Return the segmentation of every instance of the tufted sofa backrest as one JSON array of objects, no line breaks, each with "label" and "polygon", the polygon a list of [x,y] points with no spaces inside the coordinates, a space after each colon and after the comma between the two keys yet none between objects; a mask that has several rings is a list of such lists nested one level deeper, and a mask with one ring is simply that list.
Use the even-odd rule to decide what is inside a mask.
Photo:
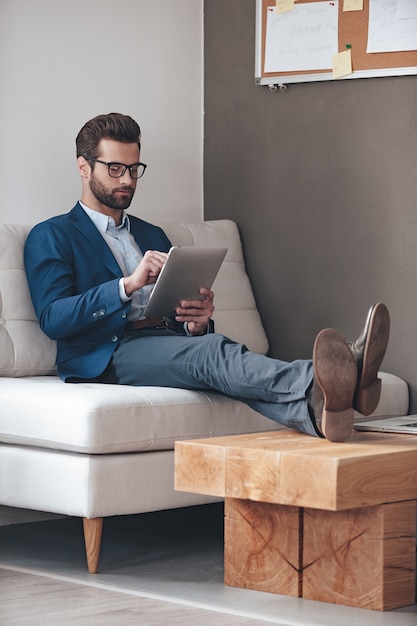
[{"label": "tufted sofa backrest", "polygon": [[38,324],[29,293],[24,266],[23,255],[24,242],[31,227],[20,225],[0,225],[0,376],[21,377],[19,376],[56,374],[55,363],[56,348],[55,342],[49,339],[41,330]]},{"label": "tufted sofa backrest", "polygon": [[[30,298],[24,267],[23,254],[24,243],[31,227],[22,225],[10,225],[0,224],[0,376],[18,377],[56,374],[55,362],[56,346],[40,329]],[[268,346],[267,340],[256,305],[253,293],[245,268],[240,237],[236,224],[228,219],[194,223],[172,224],[160,224],[174,245],[219,246],[229,248],[225,260],[213,286],[216,307],[214,317],[217,331],[247,345],[249,349],[259,353],[266,353]]]}]

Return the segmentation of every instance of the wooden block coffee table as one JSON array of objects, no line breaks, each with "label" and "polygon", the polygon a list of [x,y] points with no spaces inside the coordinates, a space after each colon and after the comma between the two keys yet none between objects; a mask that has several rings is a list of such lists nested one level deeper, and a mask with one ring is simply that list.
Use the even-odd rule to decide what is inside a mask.
[{"label": "wooden block coffee table", "polygon": [[232,586],[377,610],[386,610],[413,605],[416,599],[417,437],[369,433],[354,433],[347,443],[333,443],[289,430],[177,442],[175,452],[175,486],[177,490],[206,494],[225,498],[225,584]]}]

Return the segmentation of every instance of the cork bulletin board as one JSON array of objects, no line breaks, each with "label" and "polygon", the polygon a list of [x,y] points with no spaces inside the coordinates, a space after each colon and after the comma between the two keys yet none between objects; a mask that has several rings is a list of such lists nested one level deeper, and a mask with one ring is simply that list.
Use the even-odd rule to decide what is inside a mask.
[{"label": "cork bulletin board", "polygon": [[[276,15],[274,0],[256,0],[256,27],[255,82],[260,85],[282,86],[287,83],[335,80],[332,61],[332,54],[328,53],[328,60],[324,59],[326,44],[326,26],[332,42],[334,54],[350,49],[352,72],[342,77],[346,79],[417,74],[417,12],[409,0],[393,0],[390,4],[390,13],[385,13],[387,4],[380,0],[363,0],[363,10],[344,11],[344,0],[338,0],[326,2],[322,0],[298,0],[295,4],[295,10],[279,16]],[[320,67],[314,67],[315,57],[311,52],[312,44],[307,43],[308,32],[315,34],[315,50],[321,49]],[[280,32],[274,26],[284,19],[288,20],[288,41],[282,42],[277,41]],[[401,2],[408,3],[412,13],[409,19],[398,20],[396,14],[397,8],[396,1],[401,9]],[[324,10],[323,22],[315,25],[313,18],[308,18],[307,11]],[[398,42],[393,43],[398,49],[391,49],[391,42],[381,43],[385,35],[394,41],[393,34],[395,30],[398,23]],[[296,66],[286,69],[285,58],[287,54],[289,65],[293,60]],[[392,5],[394,6],[395,27],[392,26]],[[381,34],[374,33],[380,25]],[[372,36],[377,45],[372,48]],[[305,49],[303,49],[303,38],[305,38]],[[402,44],[409,49],[401,49]],[[274,57],[271,63],[271,50]],[[295,53],[294,46],[299,48]]]}]

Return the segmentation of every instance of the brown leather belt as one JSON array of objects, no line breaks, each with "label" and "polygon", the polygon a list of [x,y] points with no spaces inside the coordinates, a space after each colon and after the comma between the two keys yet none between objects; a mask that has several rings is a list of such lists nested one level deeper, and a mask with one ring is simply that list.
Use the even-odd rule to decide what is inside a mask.
[{"label": "brown leather belt", "polygon": [[128,322],[126,325],[126,330],[128,331],[132,330],[149,329],[167,329],[174,330],[178,331],[178,327],[176,326],[165,318],[161,317],[150,317],[142,319]]}]

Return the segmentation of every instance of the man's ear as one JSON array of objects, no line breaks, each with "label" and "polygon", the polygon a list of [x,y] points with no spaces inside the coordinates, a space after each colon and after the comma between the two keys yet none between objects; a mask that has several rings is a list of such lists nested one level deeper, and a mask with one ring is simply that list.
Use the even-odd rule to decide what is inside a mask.
[{"label": "man's ear", "polygon": [[80,156],[77,160],[78,169],[80,174],[82,178],[88,178],[91,170],[91,168],[87,161],[84,157]]}]

